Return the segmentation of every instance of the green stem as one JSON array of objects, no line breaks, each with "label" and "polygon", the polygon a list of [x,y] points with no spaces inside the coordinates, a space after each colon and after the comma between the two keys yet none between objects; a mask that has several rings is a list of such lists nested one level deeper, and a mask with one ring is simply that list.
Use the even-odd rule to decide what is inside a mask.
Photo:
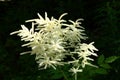
[{"label": "green stem", "polygon": [[77,72],[75,75],[75,80],[77,80]]}]

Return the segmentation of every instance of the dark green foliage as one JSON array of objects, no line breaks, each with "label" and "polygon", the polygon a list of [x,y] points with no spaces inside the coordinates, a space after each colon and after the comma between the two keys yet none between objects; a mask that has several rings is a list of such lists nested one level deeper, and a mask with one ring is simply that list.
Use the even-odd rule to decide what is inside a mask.
[{"label": "dark green foliage", "polygon": [[[98,54],[98,59],[96,59],[94,64],[96,64],[99,68],[90,67],[88,66],[85,68],[83,73],[78,73],[78,80],[120,80],[120,57],[119,59],[120,53],[120,22],[120,1],[118,0],[92,0],[94,1],[88,0],[12,0],[9,2],[0,2],[0,80],[74,80],[74,76],[69,72],[68,71],[68,67],[70,66],[62,66],[57,68],[57,70],[50,69],[44,70],[38,70],[38,66],[36,62],[35,64],[34,56],[30,56],[29,54],[23,55],[21,57],[20,53],[30,49],[24,48],[26,47],[22,48],[20,45],[24,42],[21,42],[19,38],[15,36],[9,36],[9,33],[19,29],[21,24],[24,24],[24,21],[29,19],[36,18],[37,18],[36,14],[39,12],[43,16],[45,11],[48,12],[48,16],[55,16],[57,19],[59,15],[60,15],[65,12],[68,12],[69,15],[65,18],[74,20],[78,18],[84,18],[84,21],[82,25],[85,27],[87,35],[89,36],[89,39],[85,42],[89,42],[93,41],[95,42],[95,46],[99,49]],[[30,24],[25,24],[28,25]]]},{"label": "dark green foliage", "polygon": [[120,57],[115,56],[111,56],[111,57],[106,58],[105,62],[107,63],[111,63],[118,59]]}]

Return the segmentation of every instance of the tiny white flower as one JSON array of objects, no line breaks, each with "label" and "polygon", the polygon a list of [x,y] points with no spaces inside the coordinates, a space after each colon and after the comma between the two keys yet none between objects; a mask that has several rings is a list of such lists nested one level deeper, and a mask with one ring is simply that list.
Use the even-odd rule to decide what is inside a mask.
[{"label": "tiny white flower", "polygon": [[77,74],[78,72],[82,72],[84,70],[80,69],[78,68],[80,67],[74,68],[76,67],[72,67],[69,71],[74,73],[72,74]]},{"label": "tiny white flower", "polygon": [[98,51],[98,49],[97,49],[93,46],[94,42],[89,43],[91,44],[87,44],[85,43],[81,44],[81,50],[88,50],[88,48],[91,52]]},{"label": "tiny white flower", "polygon": [[62,43],[62,39],[57,39],[59,40],[52,40],[51,43],[51,48],[52,48],[56,51],[62,51],[60,50],[64,51],[64,47],[62,45],[63,41]]}]

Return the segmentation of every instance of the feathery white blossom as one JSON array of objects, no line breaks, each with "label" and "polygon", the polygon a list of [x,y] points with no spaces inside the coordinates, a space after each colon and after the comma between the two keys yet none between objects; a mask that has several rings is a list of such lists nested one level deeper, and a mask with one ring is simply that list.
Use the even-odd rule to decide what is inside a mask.
[{"label": "feathery white blossom", "polygon": [[[67,64],[71,64],[73,65],[70,70],[70,72],[73,72],[73,74],[77,74],[77,72],[82,72],[84,67],[87,65],[88,65],[92,66],[97,67],[93,65],[88,61],[94,61],[91,57],[90,59],[91,54],[93,56],[97,56],[97,54],[93,51],[97,51],[99,50],[95,48],[93,44],[95,42],[91,42],[90,44],[83,43],[82,44],[81,39],[85,39],[88,37],[86,37],[84,32],[84,28],[80,25],[81,23],[80,21],[84,19],[77,19],[75,22],[71,20],[69,20],[70,24],[67,23],[67,21],[62,19],[62,17],[66,15],[67,13],[62,14],[59,18],[60,19],[55,19],[54,17],[48,18],[46,11],[45,14],[45,18],[43,18],[38,12],[38,19],[33,19],[25,21],[28,22],[32,22],[32,26],[30,30],[24,25],[21,25],[22,29],[11,33],[11,35],[16,34],[22,38],[20,39],[24,41],[27,43],[22,45],[23,47],[26,46],[31,48],[31,51],[25,52],[22,53],[29,53],[37,55],[35,59],[39,65],[40,69],[45,69],[49,67],[56,69],[56,66],[61,65]],[[64,58],[68,57],[68,54],[74,60],[70,61],[69,60],[64,62]],[[78,56],[75,57],[73,56],[77,54]],[[72,47],[72,51],[71,49]]]}]

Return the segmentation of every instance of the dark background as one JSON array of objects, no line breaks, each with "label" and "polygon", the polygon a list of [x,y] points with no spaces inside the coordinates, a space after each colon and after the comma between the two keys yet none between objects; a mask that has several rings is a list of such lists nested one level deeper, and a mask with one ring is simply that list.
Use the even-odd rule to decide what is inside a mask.
[{"label": "dark background", "polygon": [[[105,57],[114,56],[112,55],[119,56],[120,56],[120,6],[120,0],[13,0],[9,1],[3,1],[5,2],[0,1],[0,80],[68,80],[63,77],[65,76],[60,76],[56,78],[56,76],[60,75],[62,73],[56,73],[51,70],[45,70],[39,71],[37,65],[34,59],[34,55],[32,56],[28,55],[24,55],[20,56],[20,53],[25,51],[28,49],[26,48],[22,48],[21,45],[23,42],[20,41],[20,38],[15,35],[10,36],[9,34],[14,31],[18,30],[22,27],[19,26],[22,24],[30,25],[25,23],[25,20],[33,19],[34,18],[38,18],[37,13],[40,13],[43,17],[45,12],[47,12],[49,17],[53,16],[57,18],[62,14],[66,12],[69,14],[64,18],[66,19],[70,19],[75,21],[75,20],[79,18],[83,18],[84,20],[82,26],[85,27],[86,32],[85,32],[89,38],[86,42],[88,43],[92,41],[96,42],[95,43],[95,46],[99,49],[98,54],[99,55],[103,54]],[[109,65],[113,66],[112,67],[107,74],[98,74],[92,75],[91,79],[78,78],[78,80],[97,80],[95,79],[102,80],[120,80],[120,61],[119,59]],[[83,75],[81,76],[85,76],[87,75]]]}]

